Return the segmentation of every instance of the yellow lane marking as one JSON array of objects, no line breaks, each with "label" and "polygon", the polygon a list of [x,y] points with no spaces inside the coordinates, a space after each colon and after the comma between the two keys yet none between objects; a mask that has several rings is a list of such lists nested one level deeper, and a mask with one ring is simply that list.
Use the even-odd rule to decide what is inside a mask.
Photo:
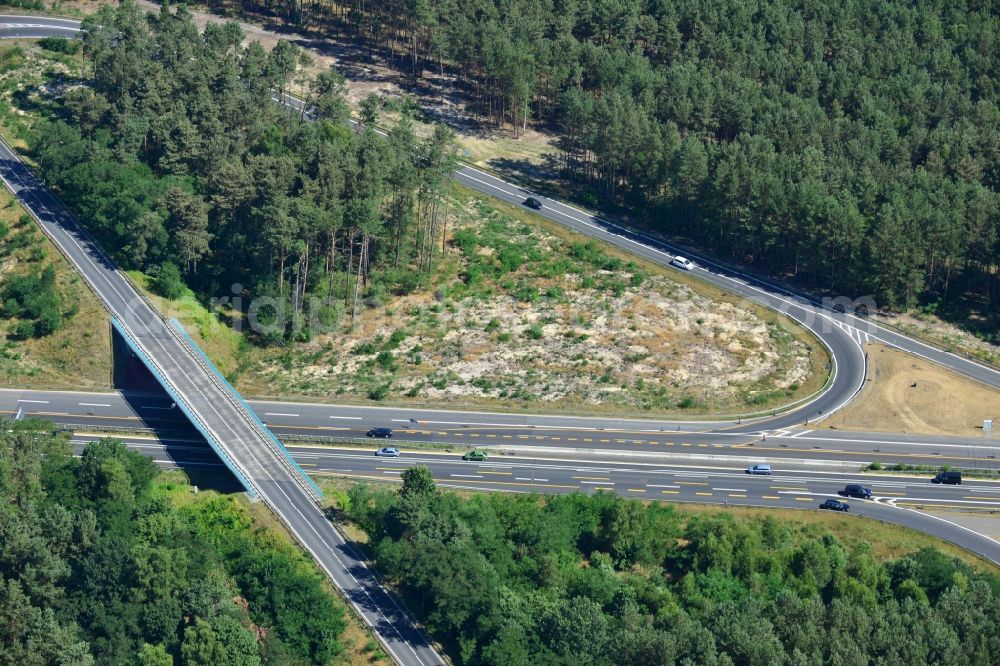
[{"label": "yellow lane marking", "polygon": [[438,431],[437,434],[440,435],[447,435],[450,434],[446,431]]},{"label": "yellow lane marking", "polygon": [[1000,500],[1000,496],[990,496],[980,495],[978,496],[964,496],[964,499],[977,500]]},{"label": "yellow lane marking", "polygon": [[487,434],[486,437],[489,438],[496,438],[496,435],[494,434]]},{"label": "yellow lane marking", "polygon": [[762,495],[762,499],[779,500],[780,498],[781,497],[774,495]]},{"label": "yellow lane marking", "polygon": [[709,484],[706,482],[692,482],[676,481],[677,485],[700,486],[706,486]]},{"label": "yellow lane marking", "polygon": [[797,501],[813,501],[813,497],[795,497],[794,499]]},{"label": "yellow lane marking", "polygon": [[679,494],[679,491],[673,490],[663,490],[662,489],[661,494]]},{"label": "yellow lane marking", "polygon": [[502,438],[506,439],[510,439],[513,437],[510,435],[503,435]]},{"label": "yellow lane marking", "polygon": [[710,492],[697,492],[694,494],[701,496],[711,496],[714,495]]},{"label": "yellow lane marking", "polygon": [[692,445],[689,443],[681,443],[681,446],[685,447],[689,447]]},{"label": "yellow lane marking", "polygon": [[529,436],[525,435],[518,435],[517,437],[520,439],[529,439]]},{"label": "yellow lane marking", "polygon": [[583,442],[593,442],[593,439],[591,438],[584,438]]},{"label": "yellow lane marking", "polygon": [[629,488],[628,491],[631,492],[641,493],[645,493],[646,491],[645,489]]},{"label": "yellow lane marking", "polygon": [[[858,451],[852,451],[835,449],[789,448],[754,446],[754,450],[812,453],[836,453],[846,455],[873,457],[873,452]],[[891,457],[910,458],[925,458],[932,457],[936,460],[953,460],[966,461],[975,460],[977,458],[956,456],[939,456],[941,455],[929,456],[924,453],[878,453],[880,459]],[[735,449],[746,445],[734,445]]]},{"label": "yellow lane marking", "polygon": [[730,494],[727,496],[734,498],[745,498],[748,496],[745,494]]},{"label": "yellow lane marking", "polygon": [[578,441],[577,438],[573,437],[571,437],[567,439],[569,440],[567,441]]},{"label": "yellow lane marking", "polygon": [[[533,484],[527,483],[496,481],[491,479],[461,479],[461,484],[482,483],[492,485],[513,486],[552,488],[578,490],[579,486],[573,485],[546,484],[537,482]],[[393,477],[358,474],[339,472],[316,472],[312,475],[321,476],[330,476],[367,479],[374,480],[391,481]],[[447,478],[434,478],[437,483],[456,483],[457,479]]]},{"label": "yellow lane marking", "polygon": [[702,443],[701,443],[697,445],[700,447],[705,448],[709,447],[707,446],[709,445]]},{"label": "yellow lane marking", "polygon": [[471,433],[470,436],[475,437],[480,437],[480,434],[478,433]]},{"label": "yellow lane marking", "polygon": [[554,441],[558,441],[561,439],[558,437],[553,437],[549,438],[552,439]]},{"label": "yellow lane marking", "polygon": [[317,465],[318,464],[310,463],[298,463],[300,467],[316,467]]},{"label": "yellow lane marking", "polygon": [[603,443],[608,443],[611,441],[608,439],[600,439],[600,442]]}]

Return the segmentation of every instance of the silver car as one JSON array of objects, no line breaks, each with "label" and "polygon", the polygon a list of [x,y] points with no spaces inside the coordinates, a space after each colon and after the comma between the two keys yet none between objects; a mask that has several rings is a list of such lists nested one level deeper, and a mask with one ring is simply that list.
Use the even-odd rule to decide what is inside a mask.
[{"label": "silver car", "polygon": [[690,260],[682,256],[677,255],[673,258],[670,263],[674,266],[680,268],[684,270],[691,270],[695,267],[694,263]]}]

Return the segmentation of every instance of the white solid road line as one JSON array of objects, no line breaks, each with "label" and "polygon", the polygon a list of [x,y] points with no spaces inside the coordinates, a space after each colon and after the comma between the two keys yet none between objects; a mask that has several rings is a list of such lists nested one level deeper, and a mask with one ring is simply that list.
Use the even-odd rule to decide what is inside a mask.
[{"label": "white solid road line", "polygon": [[333,415],[335,416],[328,416],[329,419],[356,420],[362,420],[362,417],[343,416],[339,416]]},{"label": "white solid road line", "polygon": [[296,418],[300,416],[299,414],[289,413],[279,413],[265,412],[265,415],[268,416],[289,417]]},{"label": "white solid road line", "polygon": [[49,404],[49,401],[45,400],[36,400],[24,399],[20,399],[16,402],[21,403],[26,403],[45,404]]},{"label": "white solid road line", "polygon": [[110,404],[102,403],[84,403],[83,402],[79,403],[80,406],[97,407],[111,407],[111,405]]}]

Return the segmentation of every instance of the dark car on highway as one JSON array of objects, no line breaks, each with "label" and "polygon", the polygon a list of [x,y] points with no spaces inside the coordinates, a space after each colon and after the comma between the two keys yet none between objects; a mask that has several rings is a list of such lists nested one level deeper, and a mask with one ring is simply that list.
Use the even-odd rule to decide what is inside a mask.
[{"label": "dark car on highway", "polygon": [[835,499],[828,499],[819,506],[820,509],[844,512],[848,512],[850,508],[849,504]]},{"label": "dark car on highway", "polygon": [[932,483],[939,484],[948,484],[961,485],[962,481],[961,473],[954,471],[944,471],[939,473],[932,479]]},{"label": "dark car on highway", "polygon": [[843,496],[867,500],[871,498],[872,494],[871,490],[860,485],[854,484],[849,484],[839,493]]},{"label": "dark car on highway", "polygon": [[392,438],[392,430],[389,428],[380,427],[382,428],[373,428],[369,430],[366,434],[367,437],[376,438]]},{"label": "dark car on highway", "polygon": [[541,202],[537,199],[533,197],[529,197],[523,201],[523,205],[527,207],[531,208],[535,210],[541,210],[542,206]]}]

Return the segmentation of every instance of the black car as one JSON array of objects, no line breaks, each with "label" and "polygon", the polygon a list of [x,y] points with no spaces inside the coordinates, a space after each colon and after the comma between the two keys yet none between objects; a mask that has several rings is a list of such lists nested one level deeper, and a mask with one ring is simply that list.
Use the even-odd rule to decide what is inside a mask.
[{"label": "black car", "polygon": [[932,483],[939,484],[946,484],[961,485],[962,479],[960,472],[952,471],[945,471],[939,473],[932,479]]},{"label": "black car", "polygon": [[872,494],[871,490],[860,485],[852,484],[848,484],[840,494],[844,496],[862,499],[866,500],[871,498]]},{"label": "black car", "polygon": [[523,203],[523,205],[536,210],[541,210],[542,206],[541,202],[537,199],[533,197],[528,197]]},{"label": "black car", "polygon": [[819,506],[820,509],[847,512],[850,510],[849,504],[835,499],[828,499]]},{"label": "black car", "polygon": [[376,438],[392,438],[392,430],[389,428],[380,427],[382,428],[375,428],[371,429],[366,433],[367,437]]}]

